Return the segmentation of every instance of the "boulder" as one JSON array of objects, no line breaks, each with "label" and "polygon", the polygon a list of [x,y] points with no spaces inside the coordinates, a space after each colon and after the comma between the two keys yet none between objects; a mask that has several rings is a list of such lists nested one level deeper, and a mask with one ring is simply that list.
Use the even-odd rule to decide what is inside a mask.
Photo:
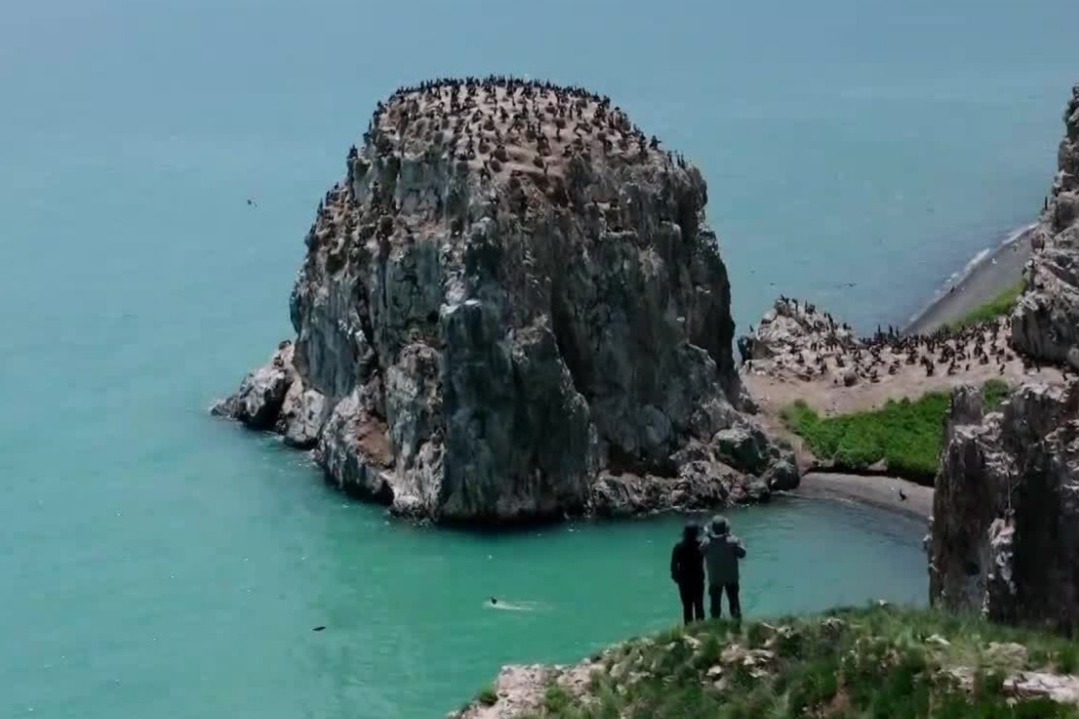
[{"label": "boulder", "polygon": [[773,491],[789,491],[797,488],[800,483],[800,473],[792,457],[791,459],[782,459],[773,463],[765,473],[763,477],[768,487]]},{"label": "boulder", "polygon": [[757,428],[741,425],[718,431],[712,439],[712,444],[718,457],[731,466],[750,473],[760,473],[769,462],[769,451],[771,447],[763,432]]},{"label": "boulder", "polygon": [[213,414],[235,418],[251,428],[258,430],[268,430],[274,428],[279,419],[286,396],[295,379],[295,375],[292,365],[293,343],[283,342],[268,364],[255,370],[247,375],[236,392],[227,399],[215,403],[211,410]]}]

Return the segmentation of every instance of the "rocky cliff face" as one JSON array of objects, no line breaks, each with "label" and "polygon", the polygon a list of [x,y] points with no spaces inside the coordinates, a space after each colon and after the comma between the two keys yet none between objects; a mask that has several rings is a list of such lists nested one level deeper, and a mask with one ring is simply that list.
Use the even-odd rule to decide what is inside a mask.
[{"label": "rocky cliff face", "polygon": [[1015,391],[999,412],[985,413],[979,391],[972,387],[958,388],[953,396],[941,469],[937,478],[930,545],[930,592],[932,601],[953,610],[981,612],[996,621],[1042,624],[1070,632],[1079,627],[1079,381],[1065,386],[1025,385]]},{"label": "rocky cliff face", "polygon": [[1058,151],[1058,170],[1051,193],[1033,238],[1035,253],[1026,271],[1026,290],[1013,313],[1012,340],[1016,348],[1036,358],[1058,362],[1066,361],[1079,369],[1079,85],[1076,85],[1064,114],[1066,133]]},{"label": "rocky cliff face", "polygon": [[389,503],[396,512],[444,520],[509,521],[576,513],[627,514],[677,507],[704,507],[767,497],[770,488],[797,485],[794,464],[738,413],[742,392],[733,361],[729,284],[715,236],[703,221],[707,189],[699,172],[643,135],[611,101],[576,89],[498,79],[471,82],[443,81],[402,90],[376,109],[361,149],[349,152],[346,180],[328,191],[306,240],[308,251],[290,302],[295,341],[282,343],[270,364],[249,375],[238,392],[215,409],[254,428],[275,430],[296,447],[311,447],[329,477],[343,488]]}]

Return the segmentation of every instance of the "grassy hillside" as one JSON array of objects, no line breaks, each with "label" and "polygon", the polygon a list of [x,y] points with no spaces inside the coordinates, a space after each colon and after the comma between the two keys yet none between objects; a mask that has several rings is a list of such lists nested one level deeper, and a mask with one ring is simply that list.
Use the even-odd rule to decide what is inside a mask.
[{"label": "grassy hillside", "polygon": [[[889,472],[931,485],[938,468],[943,439],[943,423],[949,407],[950,395],[945,393],[929,393],[917,400],[890,401],[880,410],[823,418],[801,400],[783,410],[782,417],[788,428],[805,439],[810,450],[821,460],[831,460],[838,469],[861,470],[883,460]],[[987,406],[998,406],[1008,394],[1008,387],[1002,380],[991,380],[985,384],[983,391]]]},{"label": "grassy hillside", "polygon": [[1079,663],[1077,644],[1058,638],[925,611],[878,607],[860,610],[839,610],[822,616],[751,623],[741,627],[725,622],[711,622],[620,645],[589,665],[590,679],[577,683],[563,681],[570,674],[554,675],[535,690],[531,703],[492,689],[462,714],[466,717],[526,717],[530,719],[743,719],[806,717],[903,719],[909,717],[939,717],[947,719],[1024,717],[1031,718],[1079,717],[1075,705],[1059,704],[1028,689],[1031,676],[1047,685],[1079,681],[1070,675]]}]

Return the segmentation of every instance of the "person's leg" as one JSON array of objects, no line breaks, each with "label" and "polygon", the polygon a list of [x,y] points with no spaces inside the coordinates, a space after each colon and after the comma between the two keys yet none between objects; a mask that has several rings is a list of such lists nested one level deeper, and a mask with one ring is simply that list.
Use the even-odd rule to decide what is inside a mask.
[{"label": "person's leg", "polygon": [[693,598],[691,588],[685,585],[680,584],[679,589],[680,599],[682,604],[683,614],[683,621],[685,625],[689,625],[693,620]]},{"label": "person's leg", "polygon": [[704,620],[705,616],[704,609],[704,585],[702,584],[694,588],[694,618],[698,621]]},{"label": "person's leg", "polygon": [[736,583],[726,585],[726,589],[731,615],[736,620],[740,620],[742,615],[741,614],[739,591],[739,584]]},{"label": "person's leg", "polygon": [[722,599],[722,585],[709,585],[710,605],[710,617],[714,619],[720,618],[722,613],[721,603]]}]

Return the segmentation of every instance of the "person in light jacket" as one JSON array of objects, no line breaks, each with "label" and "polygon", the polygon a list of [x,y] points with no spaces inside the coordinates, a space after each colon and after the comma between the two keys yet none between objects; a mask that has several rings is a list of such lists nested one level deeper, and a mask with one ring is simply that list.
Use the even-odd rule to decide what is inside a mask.
[{"label": "person in light jacket", "polygon": [[710,602],[710,617],[719,618],[722,612],[721,603],[723,593],[726,592],[731,616],[736,620],[741,620],[741,611],[739,595],[739,560],[746,556],[746,551],[741,541],[731,533],[728,519],[717,514],[708,525],[702,545],[702,551],[707,569],[707,574]]}]

